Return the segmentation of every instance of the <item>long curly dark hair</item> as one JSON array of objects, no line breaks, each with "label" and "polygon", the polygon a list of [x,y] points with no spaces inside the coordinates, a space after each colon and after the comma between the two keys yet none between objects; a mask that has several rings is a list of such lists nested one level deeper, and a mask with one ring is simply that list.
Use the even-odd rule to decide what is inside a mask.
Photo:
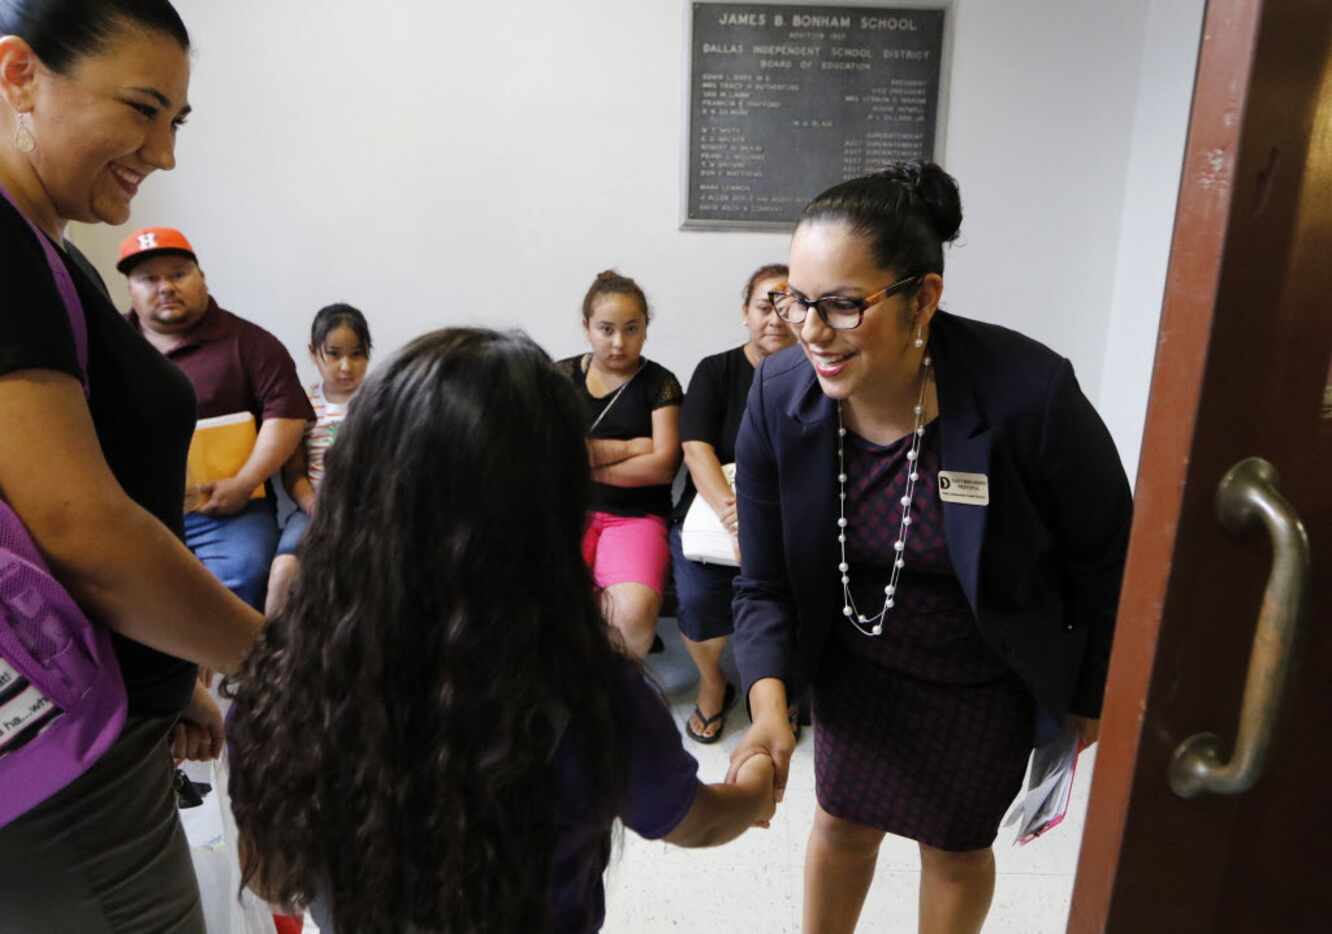
[{"label": "long curly dark hair", "polygon": [[546,930],[557,807],[552,757],[570,716],[576,713],[580,772],[592,786],[589,800],[605,802],[608,827],[625,792],[626,739],[606,690],[626,664],[599,610],[580,547],[590,488],[581,409],[571,384],[526,335],[451,328],[420,337],[370,376],[357,395],[328,457],[317,509],[300,553],[301,571],[286,608],[270,621],[228,691],[235,701],[229,727],[232,805],[243,841],[244,882],[291,907],[328,895],[339,934],[415,929],[463,934]]}]

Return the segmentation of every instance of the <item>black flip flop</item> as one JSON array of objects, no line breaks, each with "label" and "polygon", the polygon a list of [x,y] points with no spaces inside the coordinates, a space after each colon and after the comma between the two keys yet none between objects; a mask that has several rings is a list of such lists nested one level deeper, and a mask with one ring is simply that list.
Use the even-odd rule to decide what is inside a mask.
[{"label": "black flip flop", "polygon": [[700,709],[696,706],[685,724],[685,732],[692,739],[701,744],[713,744],[719,741],[724,731],[724,725],[711,735],[696,732],[691,726],[695,714],[705,730],[718,721],[724,721],[724,718],[734,704],[737,694],[734,685],[727,683],[724,694],[723,703],[720,711],[711,717],[706,717],[702,714]]}]

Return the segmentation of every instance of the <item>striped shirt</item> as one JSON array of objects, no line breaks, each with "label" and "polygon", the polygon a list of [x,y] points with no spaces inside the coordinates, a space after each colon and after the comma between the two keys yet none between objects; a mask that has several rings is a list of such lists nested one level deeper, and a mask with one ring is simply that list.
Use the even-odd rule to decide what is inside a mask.
[{"label": "striped shirt", "polygon": [[317,490],[323,478],[325,453],[334,442],[341,423],[346,417],[347,405],[327,401],[321,382],[309,386],[306,391],[315,413],[315,420],[307,424],[304,439],[307,462],[307,473],[313,487]]}]

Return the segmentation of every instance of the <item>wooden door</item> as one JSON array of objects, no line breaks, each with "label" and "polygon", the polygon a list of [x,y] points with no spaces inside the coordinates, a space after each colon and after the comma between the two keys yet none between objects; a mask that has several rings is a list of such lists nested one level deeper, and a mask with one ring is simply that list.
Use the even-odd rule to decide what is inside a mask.
[{"label": "wooden door", "polygon": [[[1097,761],[1068,931],[1155,933],[1332,931],[1332,408],[1324,408],[1332,349],[1332,3],[1328,0],[1211,0],[1207,10],[1136,493],[1136,510]],[[1304,624],[1261,778],[1246,792],[1181,797],[1172,787],[1170,769],[1181,744],[1198,733],[1217,733],[1220,759],[1232,757],[1260,611],[1272,619],[1297,609],[1298,588],[1264,596],[1275,555],[1299,551],[1299,534],[1288,525],[1279,550],[1256,519],[1243,530],[1226,530],[1218,517],[1218,488],[1230,468],[1253,456],[1268,461],[1279,475],[1276,487],[1306,531],[1309,561]],[[1284,639],[1263,628],[1263,658],[1278,656]],[[1277,523],[1280,503],[1255,508]]]}]

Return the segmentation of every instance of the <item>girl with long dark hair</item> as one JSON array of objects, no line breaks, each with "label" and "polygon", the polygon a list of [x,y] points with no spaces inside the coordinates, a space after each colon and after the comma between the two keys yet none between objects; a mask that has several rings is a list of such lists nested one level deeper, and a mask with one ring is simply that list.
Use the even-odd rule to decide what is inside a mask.
[{"label": "girl with long dark hair", "polygon": [[481,330],[453,329],[422,336],[366,379],[327,458],[325,479],[302,552],[302,570],[284,610],[271,620],[231,690],[235,698],[229,727],[232,805],[244,845],[243,872],[253,888],[278,904],[311,908],[323,931],[586,932],[598,930],[604,915],[603,875],[616,818],[641,835],[687,846],[719,845],[772,814],[772,762],[765,755],[746,763],[736,786],[702,785],[665,706],[604,621],[580,548],[591,486],[581,404],[572,384],[529,338]]}]

